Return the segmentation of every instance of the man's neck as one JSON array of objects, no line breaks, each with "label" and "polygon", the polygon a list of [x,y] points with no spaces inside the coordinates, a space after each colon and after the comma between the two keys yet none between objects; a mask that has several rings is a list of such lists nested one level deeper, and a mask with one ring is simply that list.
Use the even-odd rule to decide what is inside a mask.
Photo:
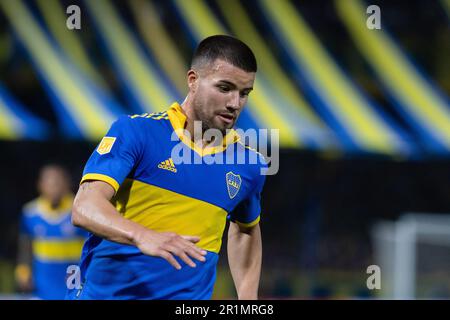
[{"label": "man's neck", "polygon": [[191,106],[190,101],[187,97],[181,105],[182,111],[186,117],[186,121],[185,124],[184,129],[188,131],[190,135],[191,139],[194,143],[196,145],[202,148],[211,147],[217,146],[221,144],[221,141],[216,141],[214,136],[209,139],[204,139],[204,131],[202,125],[201,128],[201,134],[199,134],[195,131],[200,131],[200,130],[195,128],[195,121],[201,121],[196,119],[195,114]]},{"label": "man's neck", "polygon": [[48,202],[51,208],[54,210],[60,207],[62,202],[62,196],[61,198],[51,199],[47,199]]}]

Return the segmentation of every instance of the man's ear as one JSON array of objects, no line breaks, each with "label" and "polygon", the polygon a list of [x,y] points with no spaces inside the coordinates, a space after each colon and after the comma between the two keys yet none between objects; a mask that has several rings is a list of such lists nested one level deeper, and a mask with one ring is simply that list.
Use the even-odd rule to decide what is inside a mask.
[{"label": "man's ear", "polygon": [[197,87],[198,73],[192,69],[190,69],[187,73],[187,79],[189,90],[189,91],[194,92],[196,91]]}]

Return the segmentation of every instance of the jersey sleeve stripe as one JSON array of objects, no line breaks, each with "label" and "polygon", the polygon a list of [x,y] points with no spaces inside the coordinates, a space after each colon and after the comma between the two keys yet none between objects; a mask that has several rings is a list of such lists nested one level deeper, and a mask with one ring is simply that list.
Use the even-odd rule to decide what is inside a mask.
[{"label": "jersey sleeve stripe", "polygon": [[247,223],[240,222],[236,220],[235,222],[240,226],[248,228],[248,227],[252,227],[259,223],[260,219],[260,217],[259,215],[256,219],[251,222]]},{"label": "jersey sleeve stripe", "polygon": [[80,182],[80,185],[84,182],[88,180],[96,180],[103,181],[109,184],[114,188],[115,192],[117,192],[119,188],[120,185],[119,184],[115,179],[103,174],[89,173],[90,174],[85,174]]}]

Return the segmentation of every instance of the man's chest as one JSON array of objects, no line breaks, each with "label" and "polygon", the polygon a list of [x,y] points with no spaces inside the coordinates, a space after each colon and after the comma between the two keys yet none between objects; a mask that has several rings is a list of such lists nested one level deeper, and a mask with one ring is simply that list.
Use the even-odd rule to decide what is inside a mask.
[{"label": "man's chest", "polygon": [[76,231],[75,227],[71,223],[70,218],[65,217],[49,221],[41,216],[34,216],[29,222],[32,232],[34,237],[41,238],[45,237],[62,238],[68,238],[76,236]]},{"label": "man's chest", "polygon": [[153,149],[153,154],[148,153],[144,155],[143,160],[141,164],[134,173],[134,178],[143,182],[153,185],[193,198],[207,202],[223,208],[227,211],[232,211],[236,205],[247,197],[252,189],[253,185],[251,172],[247,166],[243,164],[237,164],[232,161],[228,161],[225,153],[216,153],[205,156],[201,156],[194,152],[187,146],[177,146],[183,150],[174,151],[175,145],[173,144],[159,146]]}]

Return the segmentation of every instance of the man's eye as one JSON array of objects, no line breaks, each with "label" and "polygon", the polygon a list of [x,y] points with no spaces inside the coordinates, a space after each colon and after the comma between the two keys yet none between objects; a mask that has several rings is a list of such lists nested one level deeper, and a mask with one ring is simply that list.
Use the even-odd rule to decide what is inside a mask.
[{"label": "man's eye", "polygon": [[219,89],[223,92],[229,92],[230,90],[230,88],[226,86],[219,86]]}]

